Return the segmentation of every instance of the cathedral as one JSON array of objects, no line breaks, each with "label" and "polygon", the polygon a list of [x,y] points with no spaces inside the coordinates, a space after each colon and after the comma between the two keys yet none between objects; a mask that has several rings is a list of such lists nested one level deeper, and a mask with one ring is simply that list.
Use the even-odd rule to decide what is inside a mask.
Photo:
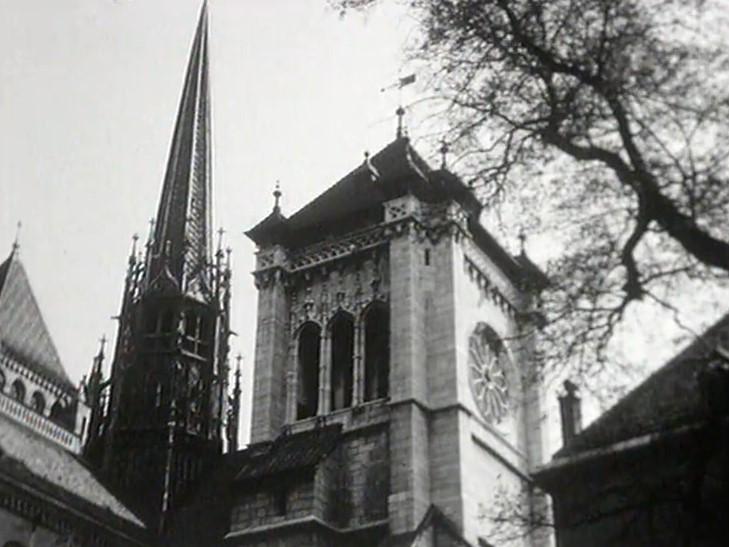
[{"label": "cathedral", "polygon": [[[0,546],[215,546],[494,546],[488,514],[505,492],[530,491],[532,470],[546,459],[543,392],[532,377],[541,291],[548,282],[525,254],[510,255],[479,222],[482,206],[470,188],[448,169],[445,159],[434,169],[414,149],[400,122],[394,139],[293,215],[282,214],[277,188],[271,213],[245,233],[257,246],[254,280],[258,296],[250,443],[240,448],[237,441],[241,400],[240,369],[229,356],[232,278],[229,255],[213,238],[207,8],[203,6],[192,46],[155,221],[146,242],[136,242],[129,256],[114,348],[102,347],[79,388],[66,375],[15,247],[0,269]],[[549,541],[537,536],[520,538],[516,545],[544,545]],[[526,501],[536,511],[542,502],[536,496]]]}]

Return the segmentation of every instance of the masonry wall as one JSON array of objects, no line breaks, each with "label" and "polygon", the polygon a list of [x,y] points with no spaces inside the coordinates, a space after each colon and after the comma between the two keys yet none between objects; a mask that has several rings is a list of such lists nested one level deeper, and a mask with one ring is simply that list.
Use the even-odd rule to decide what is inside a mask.
[{"label": "masonry wall", "polygon": [[460,470],[461,451],[458,440],[459,436],[458,409],[456,405],[458,399],[456,362],[456,298],[454,282],[454,262],[455,242],[453,235],[441,237],[436,243],[430,243],[430,265],[424,265],[423,270],[427,277],[427,312],[428,350],[427,373],[430,409],[428,451],[431,482],[430,487],[431,502],[437,505],[443,513],[456,523],[462,522],[463,506],[461,493],[463,482]]},{"label": "masonry wall", "polygon": [[550,480],[551,485],[558,547],[578,547],[586,545],[601,547],[616,545],[631,547],[647,546],[658,547],[685,545],[704,547],[729,544],[729,530],[726,519],[726,506],[729,499],[729,472],[726,429],[723,434],[713,429],[707,432],[697,430],[665,436],[639,448],[611,451],[580,466],[565,467]]},{"label": "masonry wall", "polygon": [[342,446],[342,459],[345,471],[342,483],[347,493],[344,505],[347,509],[347,518],[342,520],[349,527],[355,527],[388,518],[387,498],[389,493],[389,462],[388,427],[384,424],[346,434]]},{"label": "masonry wall", "polygon": [[34,526],[32,522],[17,516],[3,509],[0,509],[0,545],[14,541],[24,545],[36,547],[49,547],[62,544],[65,538],[63,538],[56,533],[39,526]]},{"label": "masonry wall", "polygon": [[[285,521],[315,515],[323,518],[320,503],[315,503],[315,495],[313,471],[309,470],[293,475],[274,477],[259,484],[251,484],[239,490],[246,492],[235,500],[231,515],[231,531],[236,531],[281,523]],[[281,514],[277,511],[276,502],[277,489],[282,489],[286,498],[286,512]]]},{"label": "masonry wall", "polygon": [[285,412],[285,376],[288,345],[288,300],[283,282],[275,274],[259,288],[258,299],[258,314],[256,334],[254,381],[252,408],[251,443],[269,440],[276,436],[284,422]]},{"label": "masonry wall", "polygon": [[[391,378],[390,382],[391,406],[390,436],[392,445],[390,466],[391,480],[391,491],[389,499],[389,509],[391,529],[394,534],[415,529],[430,505],[430,467],[428,461],[428,414],[426,303],[426,286],[423,265],[425,253],[425,243],[412,231],[406,231],[390,241],[391,321]],[[409,196],[399,200],[405,208],[415,207],[415,199]]]}]

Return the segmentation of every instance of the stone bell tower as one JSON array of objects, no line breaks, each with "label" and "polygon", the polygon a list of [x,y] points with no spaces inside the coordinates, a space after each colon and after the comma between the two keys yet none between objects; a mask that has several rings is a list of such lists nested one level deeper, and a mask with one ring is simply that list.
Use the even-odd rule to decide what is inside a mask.
[{"label": "stone bell tower", "polygon": [[336,506],[341,511],[329,520],[343,532],[364,526],[379,530],[381,537],[414,538],[414,534],[430,534],[434,545],[443,545],[449,533],[473,543],[489,539],[490,528],[485,514],[500,492],[528,486],[530,468],[542,461],[543,443],[539,388],[529,380],[533,354],[533,312],[538,293],[547,281],[526,256],[510,256],[479,222],[482,206],[467,185],[446,169],[445,156],[440,170],[429,167],[399,130],[397,138],[291,217],[283,216],[277,189],[274,211],[247,234],[258,246],[255,280],[259,291],[252,426],[252,442],[262,442],[335,424],[341,426],[340,475]]}]

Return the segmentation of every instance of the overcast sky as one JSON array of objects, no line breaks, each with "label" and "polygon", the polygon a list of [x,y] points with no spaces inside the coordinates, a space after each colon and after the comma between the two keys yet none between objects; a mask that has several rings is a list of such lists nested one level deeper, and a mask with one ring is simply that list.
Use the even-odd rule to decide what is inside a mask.
[{"label": "overcast sky", "polygon": [[[196,0],[0,0],[0,177],[0,255],[10,252],[17,220],[21,220],[21,257],[63,361],[74,382],[87,372],[101,335],[113,336],[127,258],[132,233],[146,235],[149,220],[155,213],[186,64],[201,2]],[[282,180],[284,212],[291,213],[361,162],[365,148],[374,152],[394,138],[397,93],[383,94],[378,90],[399,77],[401,44],[409,29],[406,17],[380,9],[367,16],[341,18],[321,0],[211,0],[210,5],[211,80],[214,152],[214,223],[227,229],[227,244],[233,249],[234,277],[233,353],[241,352],[250,373],[253,356],[255,293],[251,275],[254,248],[242,233],[270,211],[275,180]]]}]

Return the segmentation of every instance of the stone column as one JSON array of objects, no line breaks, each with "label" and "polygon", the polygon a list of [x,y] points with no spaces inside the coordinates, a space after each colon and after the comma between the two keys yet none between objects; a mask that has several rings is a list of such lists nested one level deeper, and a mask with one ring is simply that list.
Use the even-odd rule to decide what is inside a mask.
[{"label": "stone column", "polygon": [[[401,233],[391,240],[389,253],[391,309],[390,325],[391,333],[390,405],[391,411],[390,425],[391,459],[390,464],[391,490],[388,502],[391,532],[395,534],[413,531],[421,521],[430,504],[430,485],[428,420],[427,347],[425,293],[421,269],[422,245],[411,231],[406,227]],[[415,198],[407,197],[397,201],[407,209],[412,208]]]},{"label": "stone column", "polygon": [[330,410],[331,374],[331,335],[329,327],[327,326],[323,329],[320,343],[319,398],[317,415],[322,415],[327,414]]},{"label": "stone column", "polygon": [[361,316],[358,316],[355,321],[354,330],[353,370],[353,387],[352,406],[356,406],[364,402],[364,347],[363,324]]},{"label": "stone column", "polygon": [[290,424],[296,421],[297,404],[298,400],[298,365],[297,344],[297,339],[292,337],[289,347],[289,359],[287,377],[286,410],[286,423]]},{"label": "stone column", "polygon": [[289,322],[289,300],[285,282],[286,253],[283,248],[276,247],[259,251],[256,279],[258,290],[258,312],[257,319],[251,433],[251,443],[269,440],[277,436],[286,416],[286,373],[288,361],[287,357],[290,339]]}]

